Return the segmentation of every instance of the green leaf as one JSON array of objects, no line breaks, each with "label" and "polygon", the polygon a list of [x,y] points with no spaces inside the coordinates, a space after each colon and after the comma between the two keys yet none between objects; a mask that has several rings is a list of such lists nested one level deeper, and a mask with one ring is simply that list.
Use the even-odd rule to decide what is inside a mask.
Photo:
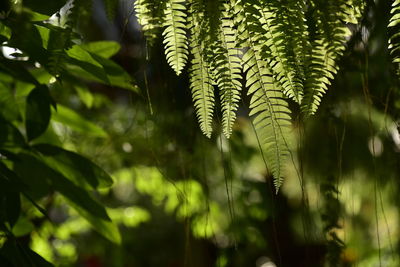
[{"label": "green leaf", "polygon": [[84,157],[76,153],[62,149],[62,148],[46,144],[34,145],[34,149],[38,150],[42,155],[45,162],[50,166],[62,174],[76,184],[80,186],[86,186],[90,185],[93,189],[99,188],[103,188],[111,186],[113,182],[112,178],[102,169],[91,161]]},{"label": "green leaf", "polygon": [[92,108],[94,100],[94,96],[93,95],[87,87],[88,86],[86,86],[82,84],[76,84],[75,83],[74,88],[78,94],[79,97],[83,104],[88,108]]},{"label": "green leaf", "polygon": [[91,54],[78,45],[75,45],[66,52],[69,57],[68,62],[69,63],[68,68],[71,72],[80,77],[86,79],[90,79],[107,84],[110,84],[108,79],[107,74],[103,68],[103,66],[93,58]]},{"label": "green leaf", "polygon": [[26,127],[27,135],[29,141],[39,136],[44,133],[48,126],[50,120],[51,112],[50,108],[51,100],[49,92],[47,87],[43,85],[40,85],[30,92],[27,98],[26,114],[25,119],[26,119],[25,123]]},{"label": "green leaf", "polygon": [[20,237],[28,234],[34,230],[34,226],[26,217],[22,216],[21,215],[14,226],[13,225],[12,231],[13,235],[17,237]]},{"label": "green leaf", "polygon": [[86,51],[81,45],[75,45],[68,49],[67,53],[69,57],[76,59],[80,61],[92,64],[97,66],[98,67],[103,67],[91,56],[90,52]]},{"label": "green leaf", "polygon": [[92,215],[86,210],[83,209],[72,202],[70,202],[71,206],[73,206],[75,210],[83,216],[93,227],[96,231],[111,241],[116,244],[121,244],[121,236],[117,226],[110,221],[108,220],[99,219],[99,218]]},{"label": "green leaf", "polygon": [[5,266],[24,267],[52,267],[53,265],[44,259],[42,257],[25,245],[18,243],[18,241],[14,239],[9,239],[3,246],[0,251],[0,255],[8,261],[7,264],[12,264]]},{"label": "green leaf", "polygon": [[132,77],[120,66],[111,60],[98,56],[94,54],[91,54],[94,59],[102,65],[107,75],[109,81],[109,85],[113,86],[117,86],[126,89],[136,92],[139,92],[139,88],[135,85]]},{"label": "green leaf", "polygon": [[103,137],[103,138],[107,137],[107,133],[102,129],[93,123],[87,120],[73,110],[58,104],[57,108],[57,112],[54,112],[52,118],[53,120],[61,123],[68,126],[72,129],[78,132],[84,133],[91,136],[98,137]]},{"label": "green leaf", "polygon": [[42,44],[43,47],[47,49],[48,45],[48,43],[50,35],[50,29],[47,27],[42,26],[44,25],[35,25],[36,28],[41,38]]},{"label": "green leaf", "polygon": [[[137,92],[139,91],[129,74],[120,66],[111,60],[97,54],[98,52],[102,55],[109,56],[114,53],[117,47],[109,42],[100,44],[100,41],[98,45],[92,43],[92,45],[75,45],[67,51],[69,57],[68,62],[69,63],[67,67],[70,72],[79,77],[84,79],[91,80],[113,86],[116,86]],[[107,53],[106,50],[107,47],[111,48]],[[89,51],[94,49],[94,52]]]},{"label": "green leaf", "polygon": [[46,131],[40,136],[34,140],[33,144],[38,144],[42,143],[51,144],[57,146],[62,146],[63,144],[62,140],[61,140],[59,135],[55,132],[54,128],[58,125],[50,124]]},{"label": "green leaf", "polygon": [[47,187],[46,190],[42,190],[42,192],[49,192],[49,185],[53,188],[67,199],[77,212],[81,214],[94,228],[94,229],[107,238],[116,243],[120,243],[120,236],[117,227],[111,223],[111,221],[104,207],[92,198],[87,191],[80,187],[79,187],[69,180],[62,174],[54,169],[44,162],[37,158],[31,155],[21,153],[18,156],[20,160],[19,162],[15,164],[15,169],[19,171],[21,178],[31,187],[32,191],[37,195],[37,191],[42,189],[42,187]]},{"label": "green leaf", "polygon": [[116,54],[120,49],[121,48],[120,44],[114,41],[99,41],[95,42],[92,42],[80,45],[86,51],[101,57],[105,58],[109,58]]},{"label": "green leaf", "polygon": [[49,176],[50,179],[54,188],[71,202],[72,202],[81,214],[86,218],[91,218],[95,220],[101,220],[110,221],[110,219],[106,212],[105,208],[96,201],[91,198],[87,191],[77,186],[67,179],[62,175],[54,170],[48,167],[41,163],[38,164],[43,170],[44,174]]},{"label": "green leaf", "polygon": [[55,189],[68,199],[69,203],[73,206],[75,210],[85,218],[94,228],[98,232],[111,241],[118,244],[120,243],[121,239],[118,229],[111,221],[104,207],[99,204],[91,198],[87,192],[79,187],[75,186],[72,182],[60,175],[53,175]]}]

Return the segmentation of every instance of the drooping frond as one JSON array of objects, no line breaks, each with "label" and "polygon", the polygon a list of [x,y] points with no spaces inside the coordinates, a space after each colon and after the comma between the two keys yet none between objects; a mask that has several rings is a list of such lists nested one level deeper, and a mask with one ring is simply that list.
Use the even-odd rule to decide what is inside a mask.
[{"label": "drooping frond", "polygon": [[223,11],[217,38],[213,46],[213,61],[214,74],[220,93],[222,112],[222,118],[223,132],[226,137],[229,138],[232,132],[232,128],[236,118],[236,113],[240,99],[240,94],[242,86],[240,81],[241,77],[241,71],[242,67],[241,62],[241,50],[237,48],[236,39],[236,33],[233,27],[233,21],[228,15],[227,11]]},{"label": "drooping frond", "polygon": [[[246,9],[252,9],[256,8],[259,12],[260,16],[258,20],[262,29],[261,34],[264,41],[263,50],[264,55],[270,65],[276,81],[280,83],[283,89],[284,94],[289,98],[300,104],[303,96],[303,60],[301,60],[304,50],[303,46],[307,43],[307,31],[305,30],[304,15],[301,8],[298,4],[292,4],[298,1],[287,1],[287,4],[280,1],[264,1],[260,7],[248,4]],[[254,14],[257,12],[254,11],[247,14]],[[296,23],[291,22],[295,19]],[[257,20],[257,16],[253,19]]]},{"label": "drooping frond", "polygon": [[244,43],[248,49],[243,57],[244,67],[246,74],[246,86],[248,89],[248,94],[252,96],[250,102],[250,116],[253,116],[254,125],[262,148],[262,152],[269,168],[274,177],[274,183],[277,191],[282,184],[284,171],[284,164],[289,153],[288,140],[291,122],[289,108],[279,84],[275,80],[269,65],[262,57],[263,39],[247,31],[254,26],[253,21],[247,19],[246,14],[243,14],[243,19],[239,29],[240,36]]},{"label": "drooping frond", "polygon": [[396,70],[398,75],[400,75],[400,0],[395,0],[392,5],[391,10],[391,16],[388,27],[389,27],[390,32],[389,47],[393,62],[396,66]]},{"label": "drooping frond", "polygon": [[191,4],[189,20],[191,36],[190,43],[190,48],[193,55],[191,62],[190,73],[190,86],[195,109],[200,126],[200,128],[205,135],[210,139],[212,132],[212,120],[214,108],[214,90],[210,74],[210,69],[204,57],[204,41],[202,37],[203,34],[200,25],[205,22],[204,17],[204,11],[200,5],[199,1],[195,1]]},{"label": "drooping frond", "polygon": [[166,3],[166,0],[150,1],[152,0],[136,0],[134,4],[135,13],[139,23],[142,27],[144,35],[151,46],[156,39],[161,31],[162,25],[164,21],[164,14],[163,14]]},{"label": "drooping frond", "polygon": [[165,13],[165,29],[163,33],[164,39],[165,50],[166,58],[168,63],[176,73],[178,75],[181,73],[186,64],[188,57],[188,52],[187,35],[186,31],[187,23],[186,6],[184,0],[168,0],[166,4]]},{"label": "drooping frond", "polygon": [[311,15],[312,23],[315,23],[315,32],[311,33],[313,37],[312,43],[313,48],[309,57],[309,61],[306,67],[307,72],[306,74],[307,78],[305,84],[306,93],[304,101],[301,107],[302,111],[306,116],[314,114],[317,110],[323,95],[327,90],[331,80],[333,79],[338,70],[337,61],[344,52],[346,40],[351,34],[351,32],[345,23],[351,22],[352,23],[357,22],[355,18],[359,17],[362,3],[361,1],[350,1],[346,0],[332,1],[315,0],[310,2]]},{"label": "drooping frond", "polygon": [[290,111],[287,103],[281,91],[276,84],[271,73],[265,63],[264,63],[251,54],[258,51],[253,51],[254,47],[248,50],[244,57],[245,65],[245,69],[247,72],[246,85],[249,89],[247,94],[252,95],[250,102],[250,116],[254,116],[254,123],[256,131],[262,147],[262,151],[270,170],[274,177],[274,183],[277,191],[283,182],[283,172],[284,164],[289,152],[287,141],[290,127]]}]

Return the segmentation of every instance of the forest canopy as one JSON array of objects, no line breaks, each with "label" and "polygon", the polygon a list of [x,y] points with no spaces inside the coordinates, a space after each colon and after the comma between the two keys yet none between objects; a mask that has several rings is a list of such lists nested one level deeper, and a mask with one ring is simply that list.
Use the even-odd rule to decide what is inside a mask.
[{"label": "forest canopy", "polygon": [[10,0],[0,3],[0,266],[11,266],[318,266],[398,266],[400,262],[399,174],[400,146],[399,54],[400,1],[380,0],[105,0]]}]

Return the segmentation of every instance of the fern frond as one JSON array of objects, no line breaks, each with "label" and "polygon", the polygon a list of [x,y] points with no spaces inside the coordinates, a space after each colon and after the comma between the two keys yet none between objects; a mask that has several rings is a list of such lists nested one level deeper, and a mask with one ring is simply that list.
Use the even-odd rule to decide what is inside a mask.
[{"label": "fern frond", "polygon": [[[293,10],[289,9],[289,6],[284,4],[280,1],[267,1],[258,9],[260,14],[259,22],[265,32],[263,35],[264,42],[263,51],[267,60],[268,60],[276,80],[281,84],[285,95],[300,104],[303,96],[303,70],[302,72],[303,63],[298,60],[304,52],[302,48],[298,49],[298,47],[307,43],[307,31],[301,28],[299,24],[291,24],[290,21],[294,15]],[[296,14],[301,23],[304,17],[304,13],[298,11]],[[258,8],[253,5],[249,8]],[[300,54],[296,58],[296,52]],[[302,24],[304,27],[304,20]]]},{"label": "fern frond", "polygon": [[161,30],[164,20],[164,14],[163,14],[166,2],[166,0],[160,0],[156,1],[148,0],[136,0],[134,3],[134,8],[138,22],[142,27],[143,32],[146,39],[151,46],[157,38]]},{"label": "fern frond", "polygon": [[212,120],[214,108],[214,89],[212,84],[212,80],[210,76],[210,69],[204,57],[204,37],[201,25],[205,22],[204,17],[204,11],[200,5],[199,1],[194,1],[191,5],[190,14],[189,18],[191,35],[190,44],[191,51],[193,55],[189,72],[190,76],[190,86],[197,117],[202,131],[210,139],[212,132]]},{"label": "fern frond", "polygon": [[190,84],[194,105],[200,125],[200,128],[205,135],[209,138],[211,137],[212,129],[212,121],[214,105],[214,96],[212,82],[209,76],[207,67],[206,63],[202,58],[199,46],[192,46],[193,57],[192,62],[191,60],[192,65],[190,69]]},{"label": "fern frond", "polygon": [[244,44],[248,49],[243,57],[244,67],[246,74],[246,86],[248,89],[248,94],[252,96],[250,102],[250,116],[253,116],[253,120],[266,162],[274,178],[274,182],[277,192],[282,184],[284,173],[284,166],[289,154],[289,148],[288,143],[291,123],[290,112],[287,102],[280,86],[275,80],[272,72],[267,62],[262,57],[263,38],[258,35],[251,34],[248,30],[254,27],[255,20],[248,20],[245,13],[238,16],[243,18],[239,29],[240,37]]},{"label": "fern frond", "polygon": [[285,162],[289,153],[288,140],[289,131],[291,123],[290,120],[290,111],[287,103],[281,91],[275,82],[272,74],[265,63],[258,59],[256,55],[257,51],[250,47],[243,59],[245,63],[246,79],[246,87],[248,87],[248,94],[252,96],[250,102],[250,116],[254,116],[254,125],[261,144],[263,154],[270,170],[274,177],[274,182],[276,190],[278,191],[283,181],[283,171]]},{"label": "fern frond", "polygon": [[389,46],[390,52],[392,56],[392,60],[396,67],[397,74],[400,76],[400,0],[395,0],[392,5],[391,10],[391,17],[388,26],[390,31]]},{"label": "fern frond", "polygon": [[226,11],[223,11],[219,31],[218,38],[213,47],[213,53],[214,61],[213,59],[214,74],[220,93],[222,112],[222,120],[223,132],[226,137],[229,138],[232,132],[233,125],[236,119],[236,113],[240,99],[240,95],[242,87],[240,80],[241,80],[241,72],[242,68],[241,61],[241,51],[236,44],[236,34],[234,29],[232,20]]},{"label": "fern frond", "polygon": [[163,33],[164,38],[165,52],[167,61],[172,68],[178,76],[182,72],[183,68],[184,68],[188,58],[188,49],[186,29],[187,25],[185,0],[170,0],[166,3],[165,16],[165,25],[166,27]]},{"label": "fern frond", "polygon": [[313,12],[312,17],[316,26],[316,32],[314,33],[313,47],[309,61],[306,67],[307,72],[305,86],[306,91],[303,103],[301,107],[302,112],[307,116],[314,114],[317,110],[323,96],[326,92],[330,83],[338,71],[337,61],[342,55],[346,47],[346,40],[352,33],[344,22],[353,21],[355,11],[352,1],[343,0],[333,1],[316,0],[311,2]]}]

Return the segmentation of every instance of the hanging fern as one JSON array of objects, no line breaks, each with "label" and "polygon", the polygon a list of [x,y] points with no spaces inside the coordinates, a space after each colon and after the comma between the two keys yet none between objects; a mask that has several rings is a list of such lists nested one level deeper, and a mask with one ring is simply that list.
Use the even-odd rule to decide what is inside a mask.
[{"label": "hanging fern", "polygon": [[145,36],[150,45],[152,45],[156,39],[160,32],[164,21],[164,14],[163,14],[166,2],[165,0],[154,1],[148,0],[136,0],[134,4],[135,13],[139,23],[142,27]]},{"label": "hanging fern", "polygon": [[360,16],[359,12],[362,7],[362,2],[358,1],[354,1],[357,5],[350,1],[345,0],[337,1],[330,1],[316,0],[311,2],[311,14],[310,18],[316,25],[316,29],[313,33],[314,39],[312,42],[313,48],[310,55],[308,63],[306,67],[307,73],[307,79],[305,83],[305,98],[301,109],[306,116],[314,114],[317,110],[323,96],[326,92],[330,84],[338,70],[337,60],[341,57],[345,49],[345,45],[346,39],[352,34],[345,23],[356,22],[356,18]]},{"label": "hanging fern", "polygon": [[213,52],[214,58],[215,77],[220,93],[223,116],[222,117],[223,132],[228,139],[231,134],[233,125],[235,121],[242,85],[240,81],[241,77],[241,52],[238,48],[236,42],[236,35],[233,27],[233,23],[227,12],[225,11],[220,14],[222,14],[221,22],[218,33],[218,38],[213,47],[214,53]]},{"label": "hanging fern", "polygon": [[[263,2],[261,7],[247,4],[245,7],[259,10],[260,16],[258,20],[261,25],[260,25],[265,32],[262,36],[264,44],[263,49],[265,56],[268,60],[274,74],[275,80],[281,84],[284,94],[298,103],[301,103],[303,94],[302,81],[296,73],[297,72],[296,66],[302,66],[295,59],[295,55],[292,45],[294,43],[303,44],[301,39],[305,39],[308,37],[300,32],[291,29],[294,25],[290,25],[288,19],[290,16],[286,14],[287,7],[279,1],[275,3],[276,1]],[[254,10],[252,14],[257,13]],[[299,37],[299,34],[301,38],[293,38],[295,37]]]},{"label": "hanging fern", "polygon": [[210,139],[212,132],[212,120],[214,108],[214,89],[212,84],[212,80],[210,76],[210,69],[204,57],[204,40],[202,40],[202,28],[197,26],[204,23],[204,11],[197,0],[191,6],[191,10],[189,20],[190,24],[191,38],[190,46],[193,56],[191,61],[190,74],[190,85],[192,96],[198,119],[200,124],[200,128],[205,135]]},{"label": "hanging fern", "polygon": [[178,75],[182,72],[183,68],[184,68],[188,58],[188,51],[187,38],[186,27],[187,25],[185,0],[169,0],[166,5],[165,12],[165,25],[166,27],[163,33],[164,39],[166,59],[169,64]]},{"label": "hanging fern", "polygon": [[[212,118],[214,110],[214,86],[218,87],[221,103],[223,132],[228,139],[231,135],[241,94],[242,67],[244,68],[247,92],[251,96],[250,111],[268,165],[275,179],[275,183],[277,190],[282,183],[285,162],[290,152],[288,142],[290,138],[291,119],[288,101],[293,101],[299,104],[302,112],[307,116],[315,113],[331,81],[337,72],[337,62],[346,48],[346,41],[350,33],[347,23],[357,23],[364,1],[358,0],[302,0],[298,1],[262,0],[226,0],[222,1],[208,0],[168,0],[163,7],[163,18],[155,18],[151,23],[138,21],[143,25],[165,25],[163,34],[167,61],[178,75],[182,72],[189,55],[187,40],[189,34],[191,57],[190,86],[195,108],[202,132],[209,138],[212,132]],[[136,8],[144,14],[154,14],[156,0],[136,0]],[[186,26],[188,20],[191,26],[188,34]],[[152,31],[152,27],[144,27],[144,31]]]},{"label": "hanging fern", "polygon": [[243,57],[244,67],[246,74],[246,86],[248,89],[248,94],[252,96],[250,102],[250,116],[254,116],[254,123],[258,138],[262,147],[262,152],[267,161],[268,166],[275,179],[274,183],[277,191],[283,182],[283,167],[289,151],[287,142],[290,126],[290,111],[287,103],[283,96],[282,89],[273,77],[272,71],[266,61],[262,60],[262,55],[263,39],[247,30],[255,26],[258,21],[244,12],[240,34],[241,38],[248,49]]}]

